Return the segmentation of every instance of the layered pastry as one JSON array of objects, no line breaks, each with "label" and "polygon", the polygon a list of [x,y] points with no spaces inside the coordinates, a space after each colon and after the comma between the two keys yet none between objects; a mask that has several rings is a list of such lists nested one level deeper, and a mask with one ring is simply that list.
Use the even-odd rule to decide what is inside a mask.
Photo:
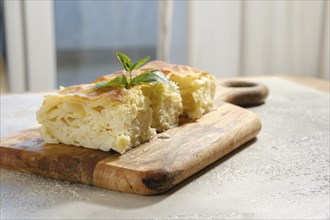
[{"label": "layered pastry", "polygon": [[179,116],[182,112],[182,104],[180,95],[170,87],[160,83],[153,85],[145,84],[136,86],[129,89],[121,88],[95,90],[95,83],[67,87],[61,90],[56,94],[46,96],[41,108],[37,113],[37,119],[42,126],[40,132],[42,137],[46,143],[61,143],[108,151],[112,149],[120,153],[123,153],[132,148],[152,139],[155,135],[157,131],[163,131],[178,125],[178,120]]},{"label": "layered pastry", "polygon": [[46,143],[63,143],[108,151],[112,149],[118,152],[123,153],[129,149],[153,138],[156,134],[155,129],[151,128],[152,118],[152,112],[149,99],[144,96],[142,91],[139,87],[135,87],[129,90],[122,89],[106,91],[95,91],[93,83],[84,85],[72,86],[59,91],[58,94],[50,95],[46,96],[41,108],[37,113],[37,119],[42,126],[40,132],[42,137]]},{"label": "layered pastry", "polygon": [[[133,72],[134,76],[143,77],[146,71],[157,71],[164,80],[152,81],[145,80],[142,84],[130,84],[127,88],[126,85],[131,76],[128,72],[121,71],[101,77],[92,83],[72,86],[62,89],[55,94],[46,96],[44,101],[37,114],[37,119],[41,125],[40,133],[46,143],[61,143],[108,151],[112,149],[122,154],[132,148],[152,139],[157,133],[179,125],[179,115],[185,115],[193,119],[199,119],[203,114],[212,110],[216,83],[215,78],[208,73],[187,66],[170,64],[160,61],[153,61]],[[110,87],[98,87],[97,85],[105,85],[110,81],[124,80],[124,84]]]},{"label": "layered pastry", "polygon": [[198,119],[202,117],[202,115],[212,110],[213,108],[213,101],[215,93],[216,85],[216,81],[215,77],[208,73],[188,66],[171,64],[161,61],[156,60],[148,63],[138,70],[142,72],[153,69],[159,70],[163,72],[168,78],[178,86],[182,98],[183,110],[183,114],[187,116],[192,119]]},{"label": "layered pastry", "polygon": [[[177,126],[179,122],[179,117],[182,113],[182,100],[179,92],[175,89],[174,89],[167,85],[162,83],[154,83],[150,84],[143,84],[138,86],[142,91],[143,95],[150,101],[150,106],[152,110],[152,120],[151,127],[156,129],[157,132],[161,132],[171,128]],[[112,79],[122,73],[122,71],[119,71],[96,79],[93,83],[97,83],[110,81]],[[135,71],[135,76],[143,72],[140,71]]]}]

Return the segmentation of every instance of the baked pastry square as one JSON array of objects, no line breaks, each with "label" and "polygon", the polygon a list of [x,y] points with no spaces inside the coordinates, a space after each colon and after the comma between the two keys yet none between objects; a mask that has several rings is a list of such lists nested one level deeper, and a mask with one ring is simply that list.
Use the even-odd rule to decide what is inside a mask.
[{"label": "baked pastry square", "polygon": [[210,74],[204,71],[193,68],[188,66],[172,64],[161,61],[155,60],[148,63],[139,69],[140,71],[155,70],[159,70],[165,74],[168,78],[178,86],[182,98],[183,108],[183,114],[187,116],[192,119],[198,119],[202,117],[202,115],[212,110],[213,110],[213,100],[215,95],[216,83],[216,78]]},{"label": "baked pastry square", "polygon": [[41,108],[37,113],[37,119],[42,126],[40,132],[43,139],[48,143],[61,143],[108,151],[112,149],[120,153],[123,153],[132,148],[152,139],[156,133],[155,129],[151,128],[152,120],[152,109],[150,106],[150,101],[143,93],[139,86],[128,89],[115,89],[103,91],[98,91],[94,89],[94,84],[85,84],[83,85],[71,86],[61,90],[56,94],[46,96]]},{"label": "baked pastry square", "polygon": [[[139,86],[142,91],[144,96],[150,101],[150,106],[152,110],[152,120],[151,127],[156,129],[157,132],[161,132],[176,126],[178,126],[179,121],[179,117],[182,113],[182,100],[179,91],[177,91],[165,84],[161,83],[157,83],[155,84],[143,84]],[[122,74],[122,70],[114,73],[101,77],[94,81],[93,83],[107,82],[114,78],[120,74]],[[139,75],[142,71],[135,71],[133,75]]]}]

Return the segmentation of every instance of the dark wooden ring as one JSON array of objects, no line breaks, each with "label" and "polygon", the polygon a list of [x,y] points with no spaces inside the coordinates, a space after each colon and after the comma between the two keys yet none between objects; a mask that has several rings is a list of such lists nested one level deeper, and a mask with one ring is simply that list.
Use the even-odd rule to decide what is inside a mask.
[{"label": "dark wooden ring", "polygon": [[222,97],[223,101],[224,101],[237,105],[244,107],[256,106],[262,104],[268,95],[269,92],[267,86],[263,84],[254,82],[244,81],[235,81],[229,80],[227,81],[222,81],[221,80],[220,85],[224,91],[223,92]]}]

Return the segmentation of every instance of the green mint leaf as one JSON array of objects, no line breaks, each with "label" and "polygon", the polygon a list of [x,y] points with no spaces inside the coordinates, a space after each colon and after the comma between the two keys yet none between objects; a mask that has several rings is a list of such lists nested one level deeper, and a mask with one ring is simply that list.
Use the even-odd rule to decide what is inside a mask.
[{"label": "green mint leaf", "polygon": [[139,68],[144,64],[151,58],[148,56],[149,57],[145,57],[139,60],[132,66],[131,67],[130,71],[131,69],[131,71]]},{"label": "green mint leaf", "polygon": [[119,61],[120,61],[124,68],[129,74],[129,80],[123,73],[118,76],[107,82],[101,82],[94,85],[94,89],[105,89],[111,88],[122,87],[128,89],[136,85],[145,84],[157,83],[161,83],[171,87],[174,91],[178,93],[176,85],[171,82],[161,71],[157,70],[153,70],[147,71],[133,78],[132,75],[132,71],[138,69],[150,59],[150,57],[145,57],[139,60],[133,64],[130,58],[126,55],[122,53],[118,52],[116,55]]},{"label": "green mint leaf", "polygon": [[126,71],[131,71],[132,63],[131,59],[126,55],[122,53],[118,52],[117,54],[116,52],[116,55],[118,59],[121,63]]},{"label": "green mint leaf", "polygon": [[158,70],[150,70],[152,71],[147,71],[133,78],[130,84],[133,86],[141,84],[154,83],[162,83],[170,87],[176,92],[178,92],[175,85],[160,71]]},{"label": "green mint leaf", "polygon": [[103,89],[109,87],[115,88],[118,87],[123,87],[127,89],[129,88],[129,85],[126,76],[123,75],[125,74],[121,74],[108,82],[102,82],[98,83],[93,87],[96,89]]}]

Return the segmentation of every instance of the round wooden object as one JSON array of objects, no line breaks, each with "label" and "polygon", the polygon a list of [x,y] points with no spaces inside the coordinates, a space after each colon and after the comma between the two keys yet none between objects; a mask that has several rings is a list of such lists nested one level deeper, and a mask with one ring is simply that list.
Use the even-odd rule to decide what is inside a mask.
[{"label": "round wooden object", "polygon": [[264,103],[264,101],[268,95],[269,92],[267,86],[263,84],[254,82],[246,81],[231,80],[227,80],[225,81],[220,81],[219,85],[220,87],[218,91],[220,92],[220,97],[223,101],[240,106],[244,107],[248,107],[260,105]]}]

